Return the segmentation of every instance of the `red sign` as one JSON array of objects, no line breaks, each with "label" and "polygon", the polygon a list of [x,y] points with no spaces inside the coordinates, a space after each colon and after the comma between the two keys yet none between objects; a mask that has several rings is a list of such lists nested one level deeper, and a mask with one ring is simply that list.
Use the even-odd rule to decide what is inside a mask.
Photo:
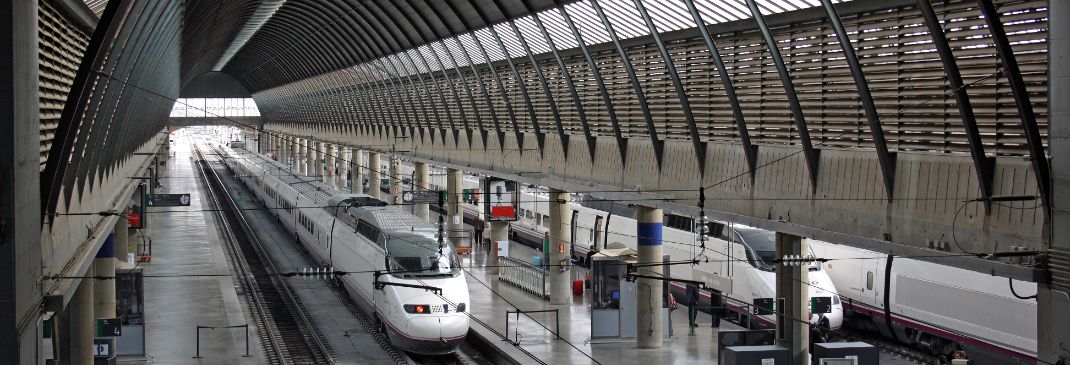
[{"label": "red sign", "polygon": [[128,221],[128,225],[132,227],[141,227],[141,217],[139,213],[129,213],[127,216]]},{"label": "red sign", "polygon": [[511,206],[491,206],[491,217],[496,218],[506,218],[513,219],[515,216],[515,207]]}]

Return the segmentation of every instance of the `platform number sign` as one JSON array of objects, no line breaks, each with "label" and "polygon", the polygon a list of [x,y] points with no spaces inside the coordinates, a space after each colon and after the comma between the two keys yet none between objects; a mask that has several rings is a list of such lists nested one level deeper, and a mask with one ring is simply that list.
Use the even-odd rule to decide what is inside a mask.
[{"label": "platform number sign", "polygon": [[121,336],[121,321],[117,318],[112,318],[108,319],[97,319],[97,337],[116,337]]},{"label": "platform number sign", "polygon": [[753,312],[757,315],[771,315],[775,313],[774,302],[773,298],[755,298],[754,301],[754,307]]},{"label": "platform number sign", "polygon": [[810,305],[811,313],[816,314],[823,314],[832,312],[832,297],[814,297],[810,299]]}]

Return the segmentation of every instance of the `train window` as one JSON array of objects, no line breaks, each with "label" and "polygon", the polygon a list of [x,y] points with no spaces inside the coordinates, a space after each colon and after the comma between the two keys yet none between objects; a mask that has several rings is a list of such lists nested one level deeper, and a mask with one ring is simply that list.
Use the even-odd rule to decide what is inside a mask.
[{"label": "train window", "polygon": [[536,224],[540,226],[543,226],[544,224],[543,216],[541,215],[537,215],[537,220]]},{"label": "train window", "polygon": [[543,215],[542,218],[544,224],[542,225],[549,227],[551,223],[550,221],[550,217],[547,215]]},{"label": "train window", "polygon": [[872,271],[868,271],[867,274],[866,284],[867,290],[873,290],[874,278],[874,274]]}]

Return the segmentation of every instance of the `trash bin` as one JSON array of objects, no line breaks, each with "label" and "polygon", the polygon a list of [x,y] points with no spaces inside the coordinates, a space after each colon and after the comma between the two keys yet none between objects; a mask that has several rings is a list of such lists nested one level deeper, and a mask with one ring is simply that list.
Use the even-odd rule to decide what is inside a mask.
[{"label": "trash bin", "polygon": [[572,287],[573,295],[578,296],[583,294],[584,290],[584,281],[582,280],[574,280],[573,283]]}]

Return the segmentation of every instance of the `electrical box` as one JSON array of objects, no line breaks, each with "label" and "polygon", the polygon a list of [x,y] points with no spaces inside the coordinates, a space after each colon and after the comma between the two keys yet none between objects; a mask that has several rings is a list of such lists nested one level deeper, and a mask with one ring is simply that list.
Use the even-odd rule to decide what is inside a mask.
[{"label": "electrical box", "polygon": [[830,358],[852,358],[857,359],[857,365],[877,365],[879,362],[879,352],[877,348],[865,342],[832,342],[828,343],[815,343],[813,346],[813,357],[817,359]]},{"label": "electrical box", "polygon": [[734,346],[725,348],[723,356],[725,365],[790,365],[791,357],[788,349],[784,347],[772,345],[774,346]]}]

